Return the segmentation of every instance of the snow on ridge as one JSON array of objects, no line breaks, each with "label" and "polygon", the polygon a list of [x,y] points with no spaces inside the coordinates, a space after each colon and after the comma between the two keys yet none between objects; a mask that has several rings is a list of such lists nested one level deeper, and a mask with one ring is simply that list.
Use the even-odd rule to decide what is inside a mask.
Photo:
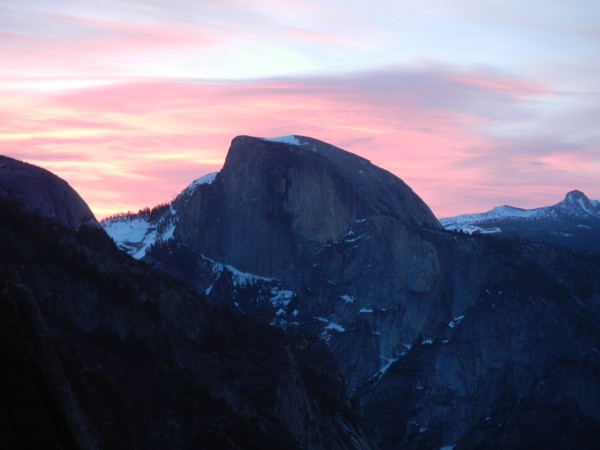
[{"label": "snow on ridge", "polygon": [[170,222],[163,231],[158,231],[164,223],[162,218],[158,224],[152,223],[146,219],[138,216],[132,218],[124,216],[106,220],[101,223],[104,230],[113,240],[119,247],[136,259],[140,259],[144,257],[149,247],[158,241],[166,241],[172,239],[175,227],[175,222]]},{"label": "snow on ridge", "polygon": [[455,317],[448,323],[448,327],[453,328],[454,328],[464,319],[464,315],[460,315]]},{"label": "snow on ridge", "polygon": [[476,223],[483,222],[490,220],[500,220],[518,218],[531,218],[539,214],[542,208],[528,210],[519,208],[512,207],[507,205],[496,207],[491,210],[484,213],[468,214],[445,218],[440,219],[440,221],[445,228],[454,227],[451,229],[457,229],[466,225],[472,225]]},{"label": "snow on ridge", "polygon": [[272,138],[264,138],[263,140],[271,142],[282,143],[292,145],[301,145],[301,143],[294,135],[290,135],[288,136],[284,136]]},{"label": "snow on ridge", "polygon": [[172,240],[177,220],[176,211],[171,207],[167,210],[147,213],[150,210],[143,210],[136,214],[131,213],[126,215],[110,218],[102,221],[101,225],[104,230],[120,248],[136,259],[140,259],[144,257],[149,247],[158,242]]},{"label": "snow on ridge", "polygon": [[217,176],[218,172],[211,172],[193,181],[186,189],[187,190],[194,190],[197,186],[205,184],[212,184]]},{"label": "snow on ridge", "polygon": [[202,259],[203,258],[207,260],[213,264],[213,273],[219,273],[226,269],[231,273],[233,280],[234,286],[245,286],[254,284],[258,281],[262,281],[271,282],[275,280],[273,278],[269,278],[246,272],[243,272],[231,265],[214,261],[202,255]]},{"label": "snow on ridge", "polygon": [[542,208],[532,209],[526,209],[518,208],[506,205],[501,206],[493,208],[492,210],[483,214],[488,218],[500,219],[509,218],[525,218],[532,217],[538,214]]},{"label": "snow on ridge", "polygon": [[566,216],[585,218],[589,217],[600,218],[600,201],[589,199],[582,194],[580,195],[569,193],[564,200],[554,205],[530,209],[526,209],[518,208],[506,205],[493,208],[492,210],[482,213],[460,215],[455,217],[441,218],[440,223],[448,230],[461,230],[468,233],[486,233],[499,232],[499,229],[480,227],[481,224],[487,222],[498,222],[510,220],[556,220]]},{"label": "snow on ridge", "polygon": [[341,333],[346,331],[346,329],[342,326],[338,324],[331,322],[323,329],[328,330],[333,330]]},{"label": "snow on ridge", "polygon": [[596,214],[592,211],[590,211],[582,198],[578,198],[576,201],[577,203],[583,211],[592,216],[596,216]]},{"label": "snow on ridge", "polygon": [[399,360],[399,358],[387,358],[383,356],[380,356],[380,359],[384,360],[385,364],[376,372],[372,375],[370,376],[369,381],[371,382],[380,380],[383,376],[395,362]]}]

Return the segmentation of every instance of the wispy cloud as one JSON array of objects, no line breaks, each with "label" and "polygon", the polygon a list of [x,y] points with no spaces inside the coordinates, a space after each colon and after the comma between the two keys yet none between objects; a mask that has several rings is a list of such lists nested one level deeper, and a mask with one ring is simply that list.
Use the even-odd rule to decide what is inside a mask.
[{"label": "wispy cloud", "polygon": [[[240,133],[261,136],[301,134],[317,137],[366,157],[404,179],[442,216],[486,209],[500,203],[512,202],[519,206],[536,206],[557,201],[568,189],[579,188],[600,199],[597,181],[600,175],[600,140],[597,134],[587,132],[586,139],[573,140],[573,136],[580,136],[577,117],[598,117],[600,108],[575,102],[571,120],[565,120],[563,109],[553,112],[550,106],[564,98],[544,85],[488,67],[465,70],[440,64],[415,67],[396,67],[335,76],[276,79],[251,82],[213,83],[192,80],[119,83],[65,91],[10,91],[0,98],[0,152],[48,167],[65,178],[79,190],[100,217],[122,209],[135,209],[171,199],[194,178],[220,168],[231,139]],[[543,134],[539,130],[552,123],[559,123],[554,132]],[[523,192],[531,192],[529,198],[518,201]]]}]

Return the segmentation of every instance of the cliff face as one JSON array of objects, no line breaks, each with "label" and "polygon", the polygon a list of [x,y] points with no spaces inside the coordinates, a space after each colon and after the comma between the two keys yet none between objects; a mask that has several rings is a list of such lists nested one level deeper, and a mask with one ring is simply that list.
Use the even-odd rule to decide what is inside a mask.
[{"label": "cliff face", "polygon": [[90,209],[78,194],[64,181],[47,170],[0,155],[0,196],[18,203],[27,210],[55,220],[59,223],[68,227],[76,229],[82,224],[86,224],[100,227]]},{"label": "cliff face", "polygon": [[290,276],[291,271],[303,271],[309,258],[325,244],[341,241],[352,224],[358,220],[375,214],[395,218],[406,224],[440,228],[439,224],[427,206],[399,179],[362,158],[312,138],[294,137],[296,143],[273,141],[243,136],[233,140],[224,166],[212,184],[201,186],[185,199],[186,205],[176,201],[174,206],[180,213],[174,236],[212,259],[234,265],[241,270],[281,279],[293,284],[298,275]]},{"label": "cliff face", "polygon": [[[556,247],[483,237],[476,238],[449,236],[452,241],[438,243],[441,265],[450,267],[441,280],[437,305],[431,312],[431,323],[427,330],[384,374],[361,388],[362,405],[371,431],[379,436],[378,442],[382,448],[431,448],[454,445],[458,448],[592,448],[596,445],[595,430],[600,424],[600,390],[594,381],[600,373],[599,334],[595,324],[600,318],[600,258],[578,254]],[[442,318],[435,327],[436,316]]]},{"label": "cliff face", "polygon": [[558,441],[563,448],[594,448],[594,433],[600,426],[600,399],[594,382],[600,372],[600,338],[596,325],[600,319],[600,258],[546,245],[445,232],[421,200],[397,178],[357,157],[309,138],[293,137],[273,141],[242,137],[235,139],[224,167],[211,184],[192,185],[173,202],[168,219],[174,226],[174,239],[156,243],[145,259],[184,280],[218,304],[225,295],[233,300],[225,306],[290,331],[307,330],[327,343],[362,408],[370,434],[381,448],[552,448]]}]

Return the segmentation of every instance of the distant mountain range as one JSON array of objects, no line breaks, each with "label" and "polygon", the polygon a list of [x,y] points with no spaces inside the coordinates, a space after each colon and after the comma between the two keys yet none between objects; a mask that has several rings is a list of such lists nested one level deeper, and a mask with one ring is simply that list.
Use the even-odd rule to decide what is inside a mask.
[{"label": "distant mountain range", "polygon": [[531,209],[523,209],[510,206],[500,206],[484,213],[463,215],[440,219],[441,224],[448,230],[459,231],[467,233],[494,234],[509,237],[516,236],[533,240],[554,243],[580,250],[600,252],[600,201],[590,199],[582,192],[575,190],[566,194],[565,199],[555,205]]}]

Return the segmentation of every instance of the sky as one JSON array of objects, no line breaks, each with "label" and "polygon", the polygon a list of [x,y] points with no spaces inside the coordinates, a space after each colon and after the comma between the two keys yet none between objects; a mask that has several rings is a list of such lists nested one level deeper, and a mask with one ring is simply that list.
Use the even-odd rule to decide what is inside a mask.
[{"label": "sky", "polygon": [[360,155],[402,178],[430,207],[438,217],[485,211],[502,204],[531,208],[557,203],[571,189],[579,189],[594,199],[600,199],[600,3],[596,0],[503,0],[421,0],[413,3],[394,0],[168,0],[0,0],[0,153],[45,167],[68,181],[83,196],[98,218],[170,201],[194,179],[221,168],[232,138],[238,135],[273,137],[295,134],[314,137]]}]

